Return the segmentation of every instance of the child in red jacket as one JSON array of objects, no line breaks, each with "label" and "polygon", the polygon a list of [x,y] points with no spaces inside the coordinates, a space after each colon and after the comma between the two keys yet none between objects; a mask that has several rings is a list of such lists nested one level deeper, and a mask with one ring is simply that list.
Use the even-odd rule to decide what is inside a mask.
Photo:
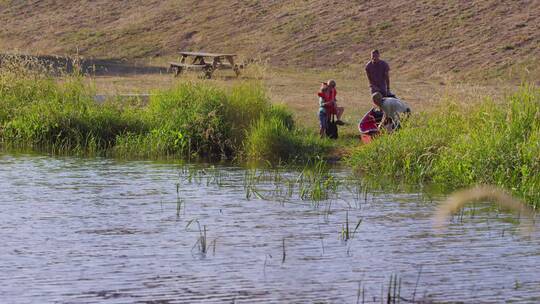
[{"label": "child in red jacket", "polygon": [[328,126],[329,117],[332,113],[333,109],[332,103],[329,101],[329,89],[327,83],[322,83],[320,89],[318,93],[319,99],[319,111],[318,115],[320,124],[320,137],[322,138],[326,136],[326,130]]},{"label": "child in red jacket", "polygon": [[336,124],[340,125],[344,125],[343,121],[341,119],[342,116],[344,111],[344,107],[338,107],[337,105],[336,94],[337,96],[336,84],[335,80],[329,80],[327,83],[328,88],[327,97],[327,101],[331,102],[332,103],[332,107],[331,114],[335,114],[337,118]]}]

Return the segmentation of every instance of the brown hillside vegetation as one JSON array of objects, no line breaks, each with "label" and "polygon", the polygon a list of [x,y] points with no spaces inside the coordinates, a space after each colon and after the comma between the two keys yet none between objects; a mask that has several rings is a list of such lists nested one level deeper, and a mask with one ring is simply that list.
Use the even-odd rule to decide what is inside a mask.
[{"label": "brown hillside vegetation", "polygon": [[101,0],[89,1],[54,0],[34,1],[0,1],[0,51],[67,55],[78,53],[89,57],[140,59],[159,57],[173,57],[178,49],[234,52],[250,57],[269,59],[272,64],[278,66],[299,65],[305,67],[337,67],[363,63],[369,50],[376,47],[382,50],[384,58],[390,60],[395,68],[415,78],[427,78],[436,73],[455,73],[460,75],[487,78],[518,70],[529,74],[528,79],[536,79],[540,54],[540,0],[458,0],[454,1],[358,0],[267,1],[249,0],[240,1],[202,0]]}]

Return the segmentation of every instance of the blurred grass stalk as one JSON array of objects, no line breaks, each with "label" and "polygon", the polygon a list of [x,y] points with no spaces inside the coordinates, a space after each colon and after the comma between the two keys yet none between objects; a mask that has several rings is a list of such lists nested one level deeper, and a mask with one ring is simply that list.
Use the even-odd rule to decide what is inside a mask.
[{"label": "blurred grass stalk", "polygon": [[473,202],[482,202],[487,201],[495,203],[501,209],[514,212],[518,214],[520,219],[521,229],[522,233],[531,233],[535,227],[534,223],[535,217],[535,213],[533,209],[521,201],[513,197],[504,191],[496,187],[487,185],[479,185],[472,188],[458,191],[449,196],[446,200],[439,205],[434,215],[435,227],[439,229],[445,228],[449,217],[455,214],[467,204]]}]

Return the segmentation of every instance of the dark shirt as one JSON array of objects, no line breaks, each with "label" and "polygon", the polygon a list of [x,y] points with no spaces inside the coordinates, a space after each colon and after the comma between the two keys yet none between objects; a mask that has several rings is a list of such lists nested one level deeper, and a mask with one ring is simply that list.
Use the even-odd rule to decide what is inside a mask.
[{"label": "dark shirt", "polygon": [[388,94],[388,90],[386,80],[388,78],[388,74],[390,69],[388,64],[384,60],[380,60],[376,63],[369,61],[366,65],[365,70],[369,80],[370,84],[371,91],[372,93],[379,92],[385,96]]}]

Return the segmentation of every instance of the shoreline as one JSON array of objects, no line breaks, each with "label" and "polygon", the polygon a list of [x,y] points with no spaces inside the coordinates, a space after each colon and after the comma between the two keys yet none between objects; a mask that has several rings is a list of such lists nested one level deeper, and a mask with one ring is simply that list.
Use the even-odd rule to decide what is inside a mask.
[{"label": "shoreline", "polygon": [[[283,162],[304,164],[319,158],[329,163],[339,163],[369,173],[418,184],[433,183],[447,184],[453,189],[478,183],[494,184],[511,189],[536,205],[540,199],[540,172],[536,157],[539,153],[540,123],[536,123],[536,115],[540,115],[540,92],[534,85],[522,87],[514,94],[501,99],[481,99],[471,96],[465,101],[449,94],[432,105],[413,107],[413,116],[403,128],[390,136],[382,136],[368,145],[360,144],[354,120],[356,107],[349,108],[344,118],[349,124],[340,129],[339,140],[320,139],[312,125],[315,120],[312,102],[276,103],[272,97],[274,88],[264,81],[241,81],[227,82],[186,79],[177,80],[170,86],[143,94],[137,92],[115,95],[96,94],[96,84],[91,84],[92,79],[81,75],[67,76],[60,79],[28,69],[24,65],[18,69],[11,70],[5,67],[0,70],[0,139],[4,146],[25,147],[57,154],[102,155],[124,158],[150,159],[154,158],[201,159],[244,161],[260,161],[278,164]],[[337,85],[345,96],[355,81]],[[307,83],[321,76],[311,75],[301,81]]]}]

